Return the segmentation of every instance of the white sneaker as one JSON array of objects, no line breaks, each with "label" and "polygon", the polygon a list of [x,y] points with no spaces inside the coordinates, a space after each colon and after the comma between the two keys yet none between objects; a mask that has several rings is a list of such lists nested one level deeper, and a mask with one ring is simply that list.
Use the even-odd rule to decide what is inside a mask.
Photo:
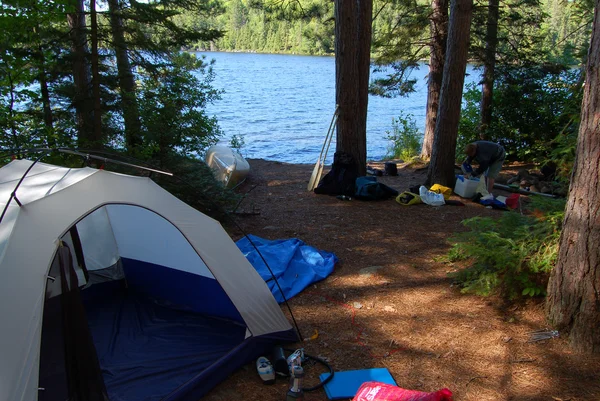
[{"label": "white sneaker", "polygon": [[257,359],[256,364],[257,370],[261,379],[263,380],[263,384],[267,384],[269,385],[275,383],[275,377],[274,370],[270,361],[266,357],[262,356]]}]

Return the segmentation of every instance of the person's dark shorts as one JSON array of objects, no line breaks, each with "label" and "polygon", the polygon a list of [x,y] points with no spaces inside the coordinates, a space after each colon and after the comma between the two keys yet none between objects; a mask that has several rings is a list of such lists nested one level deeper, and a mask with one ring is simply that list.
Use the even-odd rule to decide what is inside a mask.
[{"label": "person's dark shorts", "polygon": [[485,175],[490,178],[495,179],[497,178],[501,170],[503,163],[505,159],[505,152],[503,151],[501,156],[498,160],[493,162],[489,167]]}]

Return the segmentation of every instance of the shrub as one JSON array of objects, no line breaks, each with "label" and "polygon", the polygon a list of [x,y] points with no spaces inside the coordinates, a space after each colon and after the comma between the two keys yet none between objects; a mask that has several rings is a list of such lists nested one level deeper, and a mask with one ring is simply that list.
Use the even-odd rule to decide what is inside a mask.
[{"label": "shrub", "polygon": [[236,151],[241,154],[242,150],[245,146],[245,139],[243,135],[239,134],[234,134],[230,139],[230,141],[229,146]]},{"label": "shrub", "polygon": [[167,157],[161,160],[164,169],[173,173],[173,177],[158,175],[153,176],[154,180],[165,189],[186,203],[200,211],[222,222],[226,222],[228,214],[240,200],[240,196],[230,189],[226,188],[220,182],[216,181],[210,168],[202,161],[195,158],[180,155],[174,152],[170,152]]},{"label": "shrub", "polygon": [[545,295],[548,276],[556,261],[561,224],[564,216],[565,201],[546,198],[534,198],[531,203],[532,213],[523,215],[516,211],[506,212],[498,219],[486,217],[477,217],[464,220],[463,224],[471,230],[460,233],[451,238],[453,245],[448,255],[449,262],[462,260],[470,262],[469,266],[451,275],[462,288],[462,292],[483,295],[498,293],[512,300],[521,296],[532,296]]},{"label": "shrub", "polygon": [[139,100],[140,115],[144,130],[142,147],[147,159],[158,159],[161,166],[173,151],[182,156],[203,154],[206,149],[217,142],[223,135],[216,118],[209,116],[206,110],[207,105],[219,100],[221,92],[211,87],[214,76],[211,63],[206,63],[203,58],[197,58],[191,54],[182,52],[171,56],[170,62],[155,70],[143,70],[139,77]]},{"label": "shrub", "polygon": [[388,148],[387,158],[400,159],[407,161],[414,157],[419,155],[421,151],[421,145],[422,136],[417,127],[413,115],[401,113],[400,116],[392,120],[392,131],[386,131],[386,139],[392,142]]}]

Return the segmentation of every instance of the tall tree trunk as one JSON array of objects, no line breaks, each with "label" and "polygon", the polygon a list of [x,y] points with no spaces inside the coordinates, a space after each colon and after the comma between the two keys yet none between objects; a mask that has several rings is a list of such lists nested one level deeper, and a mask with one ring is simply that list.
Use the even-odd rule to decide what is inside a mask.
[{"label": "tall tree trunk", "polygon": [[467,61],[467,53],[469,45],[470,29],[473,5],[473,0],[452,0],[451,5],[448,39],[438,114],[435,130],[431,161],[429,166],[427,180],[428,184],[436,183],[450,187],[454,186],[455,177],[454,168],[457,135],[461,109],[463,87]]},{"label": "tall tree trunk", "polygon": [[339,106],[339,116],[337,122],[337,129],[336,150],[351,154],[354,158],[358,165],[359,175],[366,175],[366,128],[370,66],[370,52],[372,25],[372,0],[356,0],[352,1],[336,0],[335,8],[336,102]]},{"label": "tall tree trunk", "polygon": [[98,29],[96,7],[95,0],[90,0],[91,41],[91,58],[92,80],[93,112],[94,129],[91,143],[88,145],[93,149],[101,149],[103,144],[102,141],[102,107],[100,89],[99,58],[98,47]]},{"label": "tall tree trunk", "polygon": [[88,54],[86,35],[86,27],[83,0],[72,0],[72,5],[74,12],[67,14],[67,19],[70,30],[73,78],[75,94],[73,102],[76,114],[76,123],[78,131],[78,140],[79,146],[83,147],[88,143],[92,141],[94,124],[93,119],[93,108],[92,99],[90,91],[90,67],[85,55]]},{"label": "tall tree trunk", "polygon": [[2,59],[3,64],[7,67],[5,68],[6,74],[6,78],[9,84],[9,89],[10,97],[8,108],[8,117],[10,128],[11,139],[10,143],[10,147],[18,148],[22,146],[19,140],[19,137],[15,121],[15,106],[16,98],[15,100],[16,87],[13,79],[12,72],[9,65]]},{"label": "tall tree trunk", "polygon": [[42,99],[43,115],[44,122],[47,138],[47,145],[52,148],[56,146],[56,141],[54,136],[53,123],[53,117],[50,99],[50,95],[47,81],[47,77],[45,57],[41,46],[38,46],[39,72],[38,81],[39,79]]},{"label": "tall tree trunk", "polygon": [[561,235],[558,260],[549,280],[546,308],[548,320],[560,330],[569,331],[570,342],[574,348],[581,351],[599,353],[600,349],[600,90],[600,12],[600,0],[596,0],[596,6],[593,30],[588,56],[586,78],[575,162]]},{"label": "tall tree trunk", "polygon": [[488,136],[487,132],[491,121],[492,113],[493,90],[495,75],[496,53],[498,38],[499,0],[489,0],[488,5],[488,12],[486,38],[486,47],[484,63],[483,82],[482,88],[480,129],[480,138],[485,140]]},{"label": "tall tree trunk", "polygon": [[430,22],[430,32],[431,36],[427,102],[425,130],[421,153],[421,157],[428,160],[432,154],[435,127],[437,119],[438,109],[443,76],[444,62],[447,43],[448,31],[448,0],[433,0],[432,5],[432,14]]},{"label": "tall tree trunk", "polygon": [[130,63],[127,44],[125,38],[122,19],[120,14],[121,10],[121,5],[119,0],[108,0],[110,16],[110,22],[116,58],[123,113],[125,132],[125,141],[128,150],[135,154],[136,148],[140,146],[142,142],[141,137],[141,126],[138,105],[136,97],[136,89],[135,78]]}]

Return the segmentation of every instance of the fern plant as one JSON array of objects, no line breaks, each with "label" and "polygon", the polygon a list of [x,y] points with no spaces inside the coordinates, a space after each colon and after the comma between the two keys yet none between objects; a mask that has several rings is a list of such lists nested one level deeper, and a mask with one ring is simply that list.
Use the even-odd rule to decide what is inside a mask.
[{"label": "fern plant", "polygon": [[561,200],[539,199],[532,200],[532,212],[524,215],[514,211],[505,213],[498,219],[487,217],[473,217],[462,222],[470,231],[457,234],[450,239],[453,244],[447,259],[452,262],[461,260],[469,262],[467,267],[451,275],[461,287],[461,291],[483,295],[498,293],[510,299],[514,299],[523,296],[545,296],[548,277],[556,261],[561,224],[563,219],[565,202]]}]

